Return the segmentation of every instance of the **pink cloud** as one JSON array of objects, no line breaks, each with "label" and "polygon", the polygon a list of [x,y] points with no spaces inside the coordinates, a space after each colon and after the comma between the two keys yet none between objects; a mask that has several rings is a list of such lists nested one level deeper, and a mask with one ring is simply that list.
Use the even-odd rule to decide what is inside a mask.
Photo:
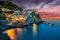
[{"label": "pink cloud", "polygon": [[53,5],[52,7],[44,8],[42,8],[38,9],[38,12],[42,15],[53,16],[60,16],[60,6],[56,6],[54,7]]}]

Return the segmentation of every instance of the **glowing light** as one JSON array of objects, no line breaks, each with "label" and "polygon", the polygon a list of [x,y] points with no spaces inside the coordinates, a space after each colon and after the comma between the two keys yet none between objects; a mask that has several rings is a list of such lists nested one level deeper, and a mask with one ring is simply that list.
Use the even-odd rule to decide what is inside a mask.
[{"label": "glowing light", "polygon": [[15,40],[15,30],[13,29],[9,30],[6,31],[6,32],[11,39],[11,40]]},{"label": "glowing light", "polygon": [[37,32],[37,28],[36,30],[37,25],[35,24],[33,24],[33,31],[32,29],[33,33],[34,37],[35,36]]},{"label": "glowing light", "polygon": [[33,31],[35,34],[36,30],[37,25],[35,24],[33,24]]}]

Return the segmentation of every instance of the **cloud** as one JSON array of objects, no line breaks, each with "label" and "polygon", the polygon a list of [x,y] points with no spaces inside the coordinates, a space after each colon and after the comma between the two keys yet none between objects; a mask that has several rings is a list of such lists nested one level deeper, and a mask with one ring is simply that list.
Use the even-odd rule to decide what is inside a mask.
[{"label": "cloud", "polygon": [[40,15],[52,16],[60,16],[60,12],[59,9],[60,11],[60,6],[51,6],[53,7],[45,8],[41,8],[38,10],[36,11],[38,11]]},{"label": "cloud", "polygon": [[[11,1],[20,7],[22,7],[24,9],[25,8],[26,9],[30,8],[33,9],[46,8],[53,6],[57,6],[60,5],[60,0],[8,0]],[[7,0],[5,0],[5,1],[6,1]]]}]

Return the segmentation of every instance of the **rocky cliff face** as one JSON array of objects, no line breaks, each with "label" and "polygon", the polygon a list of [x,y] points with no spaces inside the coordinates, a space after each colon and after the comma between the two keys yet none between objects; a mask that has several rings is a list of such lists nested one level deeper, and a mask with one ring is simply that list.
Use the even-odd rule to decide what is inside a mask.
[{"label": "rocky cliff face", "polygon": [[8,13],[12,14],[13,12],[13,10],[19,10],[20,11],[24,9],[20,8],[16,5],[9,1],[0,1],[0,18],[1,16],[0,20],[3,19],[1,20],[6,20],[6,14],[10,14]]},{"label": "rocky cliff face", "polygon": [[[13,19],[15,20],[15,22],[13,22],[13,24],[18,23],[18,21],[16,21],[17,18],[19,19],[23,19],[19,16],[24,15],[25,17],[24,18],[25,19],[27,17],[27,19],[26,20],[29,20],[24,22],[24,25],[26,25],[29,24],[30,25],[31,23],[36,23],[37,24],[37,23],[40,23],[42,21],[38,13],[36,13],[36,11],[28,9],[28,10],[25,10],[26,11],[26,13],[24,12],[24,10],[22,10],[22,8],[17,7],[15,4],[12,3],[12,2],[9,2],[9,1],[0,1],[0,7],[1,9],[0,9],[0,16],[2,17],[0,19],[1,19],[1,24],[6,24],[12,22],[12,20],[10,20],[10,19],[12,19],[11,17],[13,16],[10,14],[9,13],[11,13],[11,10],[19,10],[20,11],[22,10],[21,14],[19,14],[15,12],[16,14],[13,14],[14,18]],[[9,21],[5,21],[8,20],[6,17],[9,17]],[[27,16],[25,16],[25,13]],[[19,20],[19,22],[22,22]],[[18,14],[17,16],[15,15]],[[28,11],[30,11],[29,13]],[[4,23],[2,23],[3,21]],[[31,12],[31,14],[30,13]],[[6,14],[8,14],[6,15]],[[10,15],[8,16],[8,15]],[[16,18],[16,17],[18,17]],[[34,20],[32,21],[32,20]],[[28,23],[26,24],[26,23]],[[11,16],[11,17],[10,17]],[[23,22],[23,21],[22,21]]]}]

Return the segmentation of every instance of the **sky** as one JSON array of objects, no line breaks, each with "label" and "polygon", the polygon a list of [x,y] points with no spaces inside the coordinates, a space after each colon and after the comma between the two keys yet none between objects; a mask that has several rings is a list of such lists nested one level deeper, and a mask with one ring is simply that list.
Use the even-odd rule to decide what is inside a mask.
[{"label": "sky", "polygon": [[[52,17],[59,17],[60,19],[60,10],[59,12],[60,8],[60,0],[9,0],[18,6],[24,9],[36,9],[39,13],[41,15]],[[7,0],[5,0],[5,1],[6,1]]]},{"label": "sky", "polygon": [[[60,0],[9,0],[21,7],[26,8],[36,8],[37,9],[42,8],[46,8],[52,6],[56,6],[60,7]],[[5,1],[6,1],[7,0],[5,0]]]}]

